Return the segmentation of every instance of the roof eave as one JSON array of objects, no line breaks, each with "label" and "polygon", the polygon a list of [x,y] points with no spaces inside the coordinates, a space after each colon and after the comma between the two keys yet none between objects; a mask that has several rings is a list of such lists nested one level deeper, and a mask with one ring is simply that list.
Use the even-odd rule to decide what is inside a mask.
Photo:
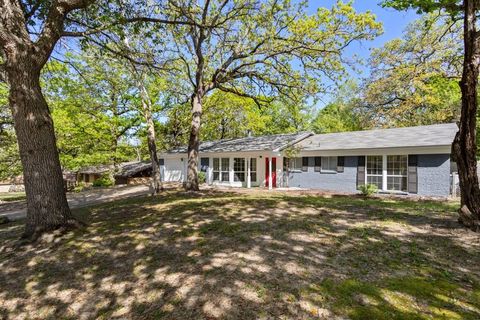
[{"label": "roof eave", "polygon": [[285,149],[300,142],[313,135],[315,134],[312,132],[307,132],[301,135],[293,141],[282,146],[278,148],[272,150],[272,152],[280,152]]}]

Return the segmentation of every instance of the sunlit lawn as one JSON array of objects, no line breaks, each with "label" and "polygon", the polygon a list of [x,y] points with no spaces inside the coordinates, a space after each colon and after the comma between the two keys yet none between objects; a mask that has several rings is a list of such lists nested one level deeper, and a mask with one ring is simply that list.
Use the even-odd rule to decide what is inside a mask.
[{"label": "sunlit lawn", "polygon": [[381,319],[480,319],[480,244],[478,235],[460,228],[456,223],[455,204],[446,202],[420,202],[386,199],[365,200],[357,197],[327,197],[273,193],[259,191],[249,194],[206,192],[194,195],[174,190],[158,197],[136,199],[75,211],[89,225],[87,229],[52,239],[46,237],[37,245],[11,249],[21,231],[21,223],[0,226],[0,314],[9,319],[119,318],[150,319]]}]

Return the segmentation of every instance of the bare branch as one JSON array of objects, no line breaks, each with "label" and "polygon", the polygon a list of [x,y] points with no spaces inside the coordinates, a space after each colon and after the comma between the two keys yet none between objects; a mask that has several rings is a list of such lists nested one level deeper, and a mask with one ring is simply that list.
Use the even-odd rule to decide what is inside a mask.
[{"label": "bare branch", "polygon": [[38,40],[34,46],[37,53],[36,57],[39,65],[43,66],[48,59],[56,43],[61,36],[64,30],[64,22],[67,14],[74,10],[85,8],[93,2],[93,0],[57,0],[50,5],[45,24]]}]

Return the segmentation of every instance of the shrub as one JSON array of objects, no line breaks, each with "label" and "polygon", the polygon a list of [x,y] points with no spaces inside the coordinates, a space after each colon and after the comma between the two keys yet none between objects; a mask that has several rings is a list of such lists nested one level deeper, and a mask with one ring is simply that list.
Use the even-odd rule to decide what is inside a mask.
[{"label": "shrub", "polygon": [[198,173],[198,178],[199,184],[202,184],[206,182],[206,176],[205,172],[201,172],[203,171],[199,172]]},{"label": "shrub", "polygon": [[376,185],[372,184],[367,184],[359,187],[359,189],[361,192],[363,196],[369,197],[371,196],[378,191],[378,187]]},{"label": "shrub", "polygon": [[74,187],[73,192],[79,192],[83,191],[86,187],[86,183],[82,181],[79,181],[81,182],[77,182],[79,183]]},{"label": "shrub", "polygon": [[95,187],[109,187],[114,185],[115,184],[115,180],[112,174],[110,173],[104,173],[100,178],[95,180],[92,185]]}]

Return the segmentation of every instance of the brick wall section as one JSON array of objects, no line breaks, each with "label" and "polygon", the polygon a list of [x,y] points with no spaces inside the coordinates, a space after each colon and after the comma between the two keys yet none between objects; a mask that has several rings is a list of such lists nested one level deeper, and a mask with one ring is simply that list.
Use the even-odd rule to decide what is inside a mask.
[{"label": "brick wall section", "polygon": [[[308,172],[291,172],[289,175],[289,186],[294,187],[307,188],[341,192],[357,192],[356,187],[357,166],[358,160],[358,156],[345,156],[345,165],[343,173],[324,173],[314,172],[314,158],[309,156],[309,163]],[[445,197],[449,195],[450,191],[450,155],[446,154],[436,155],[418,155],[418,195],[427,196],[434,196]]]},{"label": "brick wall section", "polygon": [[448,196],[450,192],[450,154],[437,154],[435,155],[418,155],[418,195],[427,196]]},{"label": "brick wall section", "polygon": [[289,176],[289,186],[294,187],[318,189],[331,191],[344,192],[357,192],[356,187],[357,166],[358,158],[355,156],[346,156],[345,161],[344,172],[340,173],[324,173],[314,172],[314,158],[309,156],[309,163],[308,172],[291,172]]}]

